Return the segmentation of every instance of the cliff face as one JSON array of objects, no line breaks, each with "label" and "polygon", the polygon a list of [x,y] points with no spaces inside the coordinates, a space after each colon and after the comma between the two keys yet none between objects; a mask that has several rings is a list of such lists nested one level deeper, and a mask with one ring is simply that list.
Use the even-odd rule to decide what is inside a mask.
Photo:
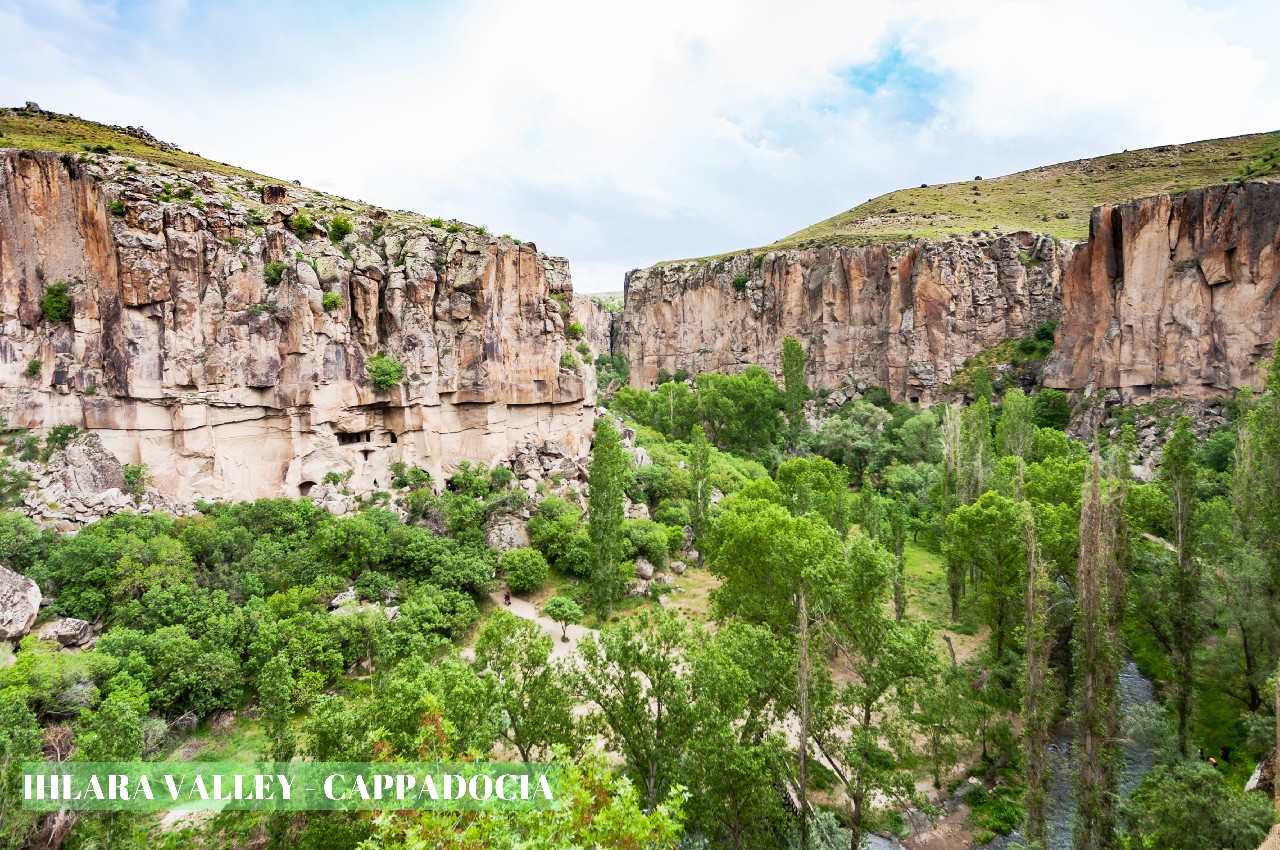
[{"label": "cliff face", "polygon": [[987,239],[919,241],[903,246],[838,247],[738,255],[718,263],[675,263],[638,271],[628,276],[618,346],[629,357],[633,386],[652,385],[659,370],[734,371],[756,362],[780,376],[782,340],[786,337],[798,338],[808,354],[807,379],[813,388],[865,384],[887,387],[895,398],[932,402],[969,357],[1007,338],[1030,336],[1040,324],[1059,318],[1061,278],[1076,246],[1039,235],[1019,233]]},{"label": "cliff face", "polygon": [[866,385],[884,386],[895,399],[934,402],[967,358],[1006,339],[1030,336],[1043,321],[1060,321],[1054,352],[1044,366],[1045,385],[1093,391],[1116,388],[1125,401],[1166,394],[1203,400],[1224,395],[1245,384],[1261,385],[1260,361],[1280,337],[1280,184],[1256,182],[1149,198],[1093,210],[1089,242],[1076,244],[1028,233],[986,238],[739,254],[726,260],[664,264],[628,275],[619,347],[629,356],[633,385],[652,386],[659,370],[733,371],[758,362],[779,377],[782,340],[797,338],[807,351],[810,387]]},{"label": "cliff face", "polygon": [[1262,386],[1261,359],[1269,357],[1280,334],[1280,256],[1280,183],[1253,182],[1238,186],[1216,186],[1172,196],[1163,195],[1093,210],[1089,238],[1064,278],[1062,318],[1054,354],[1045,365],[1045,384],[1064,388],[1118,388],[1126,399],[1172,394],[1201,400],[1227,395],[1242,385]]},{"label": "cliff face", "polygon": [[[428,468],[439,478],[465,459],[495,464],[522,441],[554,439],[577,451],[588,444],[594,400],[594,378],[559,366],[572,290],[567,261],[471,229],[385,212],[289,186],[285,202],[266,206],[250,180],[101,156],[79,157],[0,150],[0,412],[12,427],[43,429],[63,422],[94,430],[123,463],[146,462],[159,490],[180,498],[243,498],[303,494],[329,472],[348,473],[357,489],[386,488],[394,460]],[[75,309],[70,323],[43,321],[38,301],[55,281],[65,281]],[[404,380],[386,392],[368,379],[369,360],[380,352],[404,365]],[[324,232],[342,214],[355,229],[336,245]]]}]

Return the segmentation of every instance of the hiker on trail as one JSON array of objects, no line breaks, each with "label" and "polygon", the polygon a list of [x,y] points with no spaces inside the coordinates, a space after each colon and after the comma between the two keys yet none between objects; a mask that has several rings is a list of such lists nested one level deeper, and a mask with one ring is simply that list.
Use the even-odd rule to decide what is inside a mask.
[{"label": "hiker on trail", "polygon": [[504,592],[504,605],[510,606],[511,602],[511,594],[509,589]]}]

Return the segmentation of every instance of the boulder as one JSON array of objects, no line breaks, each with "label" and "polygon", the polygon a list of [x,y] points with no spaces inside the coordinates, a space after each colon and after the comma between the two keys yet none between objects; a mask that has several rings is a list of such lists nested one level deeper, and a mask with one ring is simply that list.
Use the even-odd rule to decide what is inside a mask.
[{"label": "boulder", "polygon": [[530,546],[530,540],[524,523],[512,517],[506,517],[495,522],[486,530],[486,544],[500,554],[516,549]]},{"label": "boulder", "polygon": [[668,568],[670,572],[676,575],[683,575],[686,571],[686,566],[684,562],[678,560],[670,562]]},{"label": "boulder", "polygon": [[624,514],[627,519],[650,519],[650,513],[647,505],[643,503],[635,503],[627,499],[624,505]]},{"label": "boulder", "polygon": [[1246,793],[1255,792],[1263,793],[1274,800],[1276,795],[1277,748],[1273,748],[1260,762],[1246,784],[1244,789]]},{"label": "boulder", "polygon": [[36,583],[30,579],[0,565],[0,640],[16,640],[26,635],[36,619],[42,600],[42,595]]},{"label": "boulder", "polygon": [[98,435],[94,433],[86,433],[51,455],[48,468],[54,481],[61,481],[69,500],[79,500],[89,504],[101,504],[106,491],[113,490],[119,493],[125,489],[125,483],[121,463],[111,452],[104,448]]},{"label": "boulder", "polygon": [[646,581],[653,579],[655,572],[655,567],[650,561],[643,557],[637,557],[635,560],[635,569],[637,577]]},{"label": "boulder", "polygon": [[356,602],[357,595],[353,587],[349,587],[331,599],[329,604],[331,608],[335,609],[352,602]]},{"label": "boulder", "polygon": [[92,635],[92,625],[86,621],[70,617],[62,617],[47,623],[39,629],[38,634],[41,640],[56,640],[62,647],[81,646],[88,642]]}]

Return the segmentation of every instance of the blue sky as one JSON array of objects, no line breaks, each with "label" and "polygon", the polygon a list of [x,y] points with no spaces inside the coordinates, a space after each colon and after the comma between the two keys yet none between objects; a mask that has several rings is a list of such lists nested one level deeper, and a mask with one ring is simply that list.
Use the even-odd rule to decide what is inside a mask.
[{"label": "blue sky", "polygon": [[777,3],[719,0],[617,4],[593,2],[352,3],[0,0],[0,105],[25,101],[111,123],[142,125],[159,137],[206,156],[379,205],[462,219],[536,242],[542,250],[569,257],[579,291],[619,290],[625,270],[659,261],[764,244],[896,187],[991,175],[1114,150],[1280,128],[1280,3],[1190,3],[1183,0],[1079,0],[1075,3],[908,0],[901,2]]}]

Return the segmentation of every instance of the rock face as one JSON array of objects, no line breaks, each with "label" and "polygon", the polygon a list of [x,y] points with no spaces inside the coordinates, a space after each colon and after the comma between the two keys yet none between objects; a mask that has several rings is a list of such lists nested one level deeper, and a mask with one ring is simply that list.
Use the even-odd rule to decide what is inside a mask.
[{"label": "rock face", "polygon": [[0,566],[0,640],[15,640],[24,636],[29,630],[37,616],[42,598],[41,592],[35,582],[3,566]]},{"label": "rock face", "polygon": [[[523,440],[557,440],[577,451],[588,443],[594,402],[594,372],[561,368],[561,355],[574,344],[564,334],[572,291],[567,261],[471,228],[376,210],[297,187],[288,190],[289,206],[261,206],[251,180],[105,156],[71,157],[0,149],[0,412],[12,427],[44,429],[67,422],[96,432],[106,450],[124,463],[147,463],[157,490],[179,500],[304,495],[329,472],[350,473],[355,491],[387,487],[393,461],[427,468],[439,482],[463,459],[495,464]],[[65,281],[75,309],[71,321],[55,324],[41,318],[40,298],[57,281]],[[380,353],[404,366],[403,379],[382,390],[369,378],[370,361]],[[325,237],[338,214],[346,216],[355,229],[337,244]]]},{"label": "rock face", "polygon": [[628,277],[618,345],[630,361],[632,386],[652,386],[659,371],[737,371],[756,363],[780,376],[783,338],[798,338],[808,354],[807,379],[811,387],[834,387],[862,382],[888,388],[895,398],[932,402],[970,356],[1007,338],[1030,336],[1040,324],[1059,319],[1061,278],[1075,247],[1038,234],[1020,233],[998,237],[916,242],[901,246],[836,247],[738,255],[715,264],[675,263],[632,272]]},{"label": "rock face", "polygon": [[1163,195],[1093,210],[1089,241],[1082,246],[1063,281],[1063,311],[1054,354],[1045,365],[1045,384],[1061,388],[1118,388],[1126,400],[1171,394],[1203,400],[1226,396],[1242,385],[1262,386],[1259,361],[1272,355],[1280,326],[1280,183],[1253,182],[1238,186],[1215,186],[1172,196]]},{"label": "rock face", "polygon": [[1208,401],[1245,384],[1261,387],[1260,359],[1269,356],[1280,330],[1280,183],[1254,182],[1153,197],[1093,210],[1089,242],[1072,244],[1029,233],[860,247],[836,247],[738,255],[718,262],[672,263],[631,273],[626,280],[625,306],[617,346],[629,356],[633,386],[652,386],[659,371],[735,371],[757,362],[779,377],[782,340],[798,338],[807,354],[810,387],[883,386],[897,400],[935,401],[967,358],[1006,339],[1030,336],[1043,321],[1060,321],[1054,353],[1045,364],[1044,384],[1071,390],[1118,390],[1124,402],[1162,395]]}]

